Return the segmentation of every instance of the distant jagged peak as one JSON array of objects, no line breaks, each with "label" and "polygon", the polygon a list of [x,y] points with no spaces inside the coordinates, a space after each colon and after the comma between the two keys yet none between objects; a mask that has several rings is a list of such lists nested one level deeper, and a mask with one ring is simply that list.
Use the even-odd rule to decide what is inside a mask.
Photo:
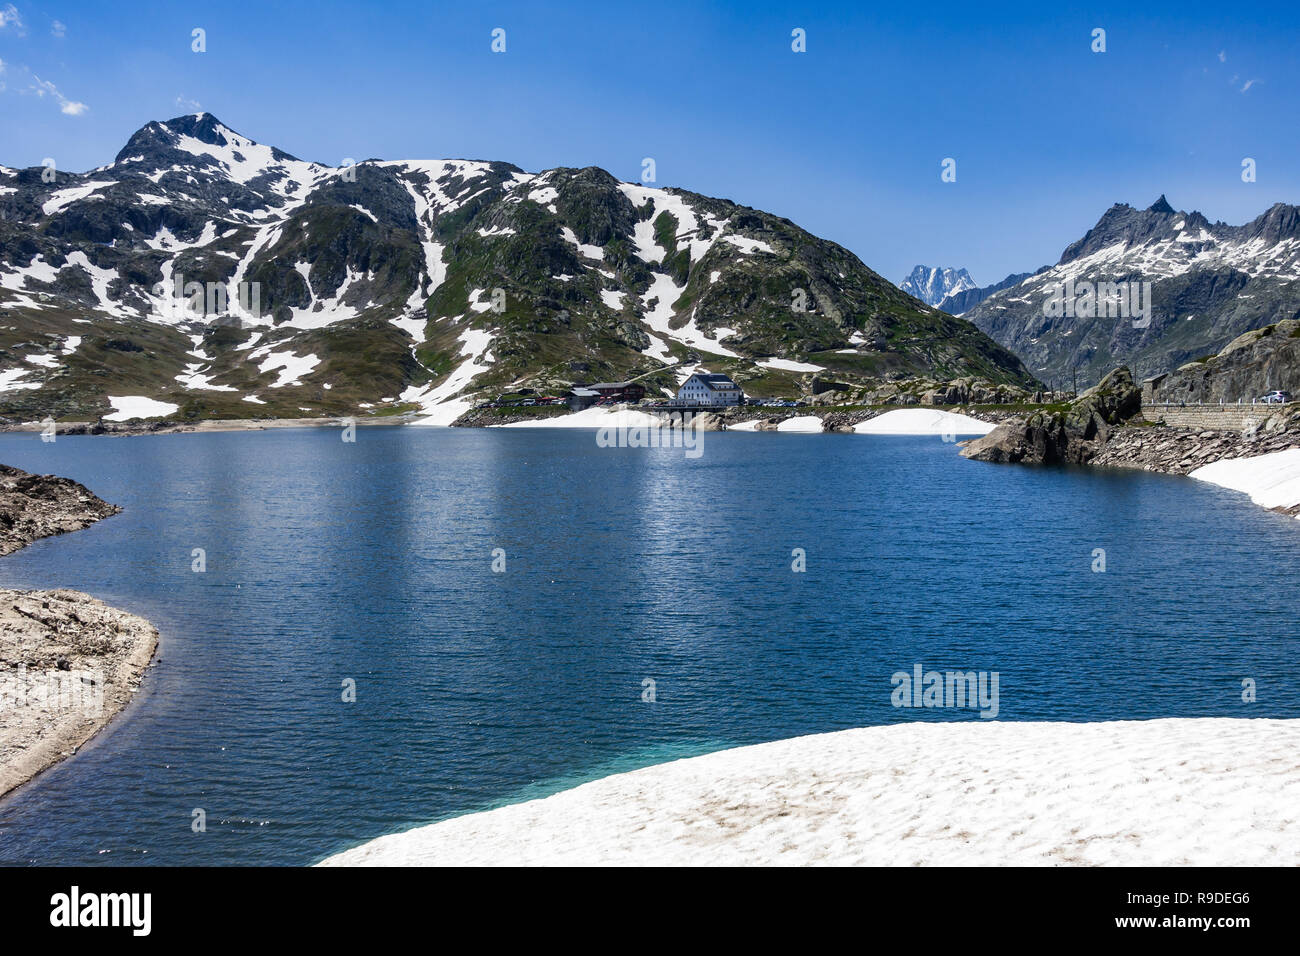
[{"label": "distant jagged peak", "polygon": [[1176,211],[1168,202],[1165,195],[1163,194],[1146,210],[1149,212],[1166,215],[1175,215]]},{"label": "distant jagged peak", "polygon": [[952,295],[978,286],[965,268],[941,267],[931,267],[923,265],[917,265],[899,287],[904,291],[931,306],[936,306],[946,298]]},{"label": "distant jagged peak", "polygon": [[1130,247],[1154,239],[1168,239],[1189,225],[1199,226],[1205,222],[1204,217],[1194,212],[1189,214],[1176,211],[1163,194],[1149,207],[1140,210],[1126,203],[1117,203],[1111,206],[1085,235],[1065,249],[1058,263],[1063,264],[1095,253],[1104,248],[1120,244]]}]

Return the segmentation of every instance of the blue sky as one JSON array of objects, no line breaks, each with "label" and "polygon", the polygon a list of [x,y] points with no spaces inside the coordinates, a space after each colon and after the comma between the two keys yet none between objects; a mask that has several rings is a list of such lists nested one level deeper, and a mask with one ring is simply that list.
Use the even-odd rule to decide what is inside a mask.
[{"label": "blue sky", "polygon": [[[644,156],[656,159],[657,185],[676,185],[772,211],[847,247],[896,283],[915,264],[966,266],[981,284],[1052,261],[1115,201],[1147,206],[1164,192],[1175,206],[1240,224],[1276,202],[1300,202],[1300,15],[1295,4],[1175,4],[1138,13],[1123,5],[1006,4],[980,11],[967,4],[894,4],[879,10],[852,3],[459,4],[288,2],[270,4],[33,2],[0,0],[0,164],[27,167],[52,156],[61,168],[81,171],[109,161],[139,126],[202,107],[241,133],[310,160],[459,157],[510,161],[526,169],[595,165],[636,181]],[[491,53],[491,30],[506,29],[506,53]],[[791,30],[806,30],[807,53],[791,52]],[[941,162],[956,159],[957,182],[940,182]],[[1240,180],[1245,156],[1257,160],[1257,182]],[[207,52],[191,52],[192,29],[205,29]],[[1091,52],[1093,29],[1106,29],[1106,53]]]}]

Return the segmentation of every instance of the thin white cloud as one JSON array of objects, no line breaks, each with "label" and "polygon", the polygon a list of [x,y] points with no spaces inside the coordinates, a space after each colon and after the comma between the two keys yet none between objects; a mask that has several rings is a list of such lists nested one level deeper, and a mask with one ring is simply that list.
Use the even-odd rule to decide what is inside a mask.
[{"label": "thin white cloud", "polygon": [[7,29],[11,28],[20,36],[25,35],[25,25],[19,12],[13,4],[9,3],[0,8],[0,29]]},{"label": "thin white cloud", "polygon": [[82,102],[71,100],[62,94],[54,83],[42,80],[36,75],[32,74],[35,83],[28,89],[40,98],[44,98],[48,93],[59,105],[62,114],[73,116],[81,116],[90,108]]},{"label": "thin white cloud", "polygon": [[[1235,89],[1240,93],[1245,94],[1256,85],[1264,81],[1259,78],[1248,78],[1244,79],[1239,73],[1234,72],[1227,81],[1228,85]],[[1222,51],[1218,54],[1218,58],[1221,63],[1226,61],[1226,51]]]},{"label": "thin white cloud", "polygon": [[[89,110],[88,104],[67,98],[53,82],[42,80],[23,65],[18,72],[32,77],[33,82],[28,85],[26,89],[18,89],[19,94],[33,94],[42,99],[48,96],[56,102],[63,114],[71,116],[81,116]],[[0,6],[0,30],[11,31],[16,35],[22,37],[26,36],[25,24],[19,11],[11,2]],[[55,37],[65,37],[67,28],[60,20],[53,20],[51,31]],[[6,72],[8,66],[0,59],[0,76]],[[0,92],[5,92],[7,88],[5,82],[0,79]]]},{"label": "thin white cloud", "polygon": [[187,110],[196,112],[201,110],[201,104],[196,100],[184,96],[184,94],[179,94],[176,98],[175,102],[177,106]]}]

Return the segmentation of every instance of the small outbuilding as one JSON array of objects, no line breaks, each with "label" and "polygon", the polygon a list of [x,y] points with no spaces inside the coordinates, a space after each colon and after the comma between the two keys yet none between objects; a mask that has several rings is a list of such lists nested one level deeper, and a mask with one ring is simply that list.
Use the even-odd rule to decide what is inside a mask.
[{"label": "small outbuilding", "polygon": [[616,383],[597,383],[584,387],[596,392],[603,398],[608,398],[623,402],[636,402],[645,397],[645,386],[635,382],[618,382]]},{"label": "small outbuilding", "polygon": [[569,393],[566,399],[569,408],[573,411],[581,411],[595,404],[601,397],[600,393],[589,387],[574,387]]}]

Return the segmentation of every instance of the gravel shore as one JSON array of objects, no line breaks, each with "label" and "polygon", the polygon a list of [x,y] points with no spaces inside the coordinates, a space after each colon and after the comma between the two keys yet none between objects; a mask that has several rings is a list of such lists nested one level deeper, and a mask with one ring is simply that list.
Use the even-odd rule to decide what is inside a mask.
[{"label": "gravel shore", "polygon": [[[75,751],[110,721],[132,697],[156,649],[159,634],[147,620],[107,605],[89,595],[74,590],[0,590],[0,797]],[[0,555],[10,554],[37,539],[80,529],[121,511],[73,480],[47,475],[34,475],[0,464]]]},{"label": "gravel shore", "polygon": [[89,595],[72,590],[30,591],[0,589],[0,796],[73,753],[111,720],[130,701],[157,646],[158,632],[147,620],[107,605]]}]

